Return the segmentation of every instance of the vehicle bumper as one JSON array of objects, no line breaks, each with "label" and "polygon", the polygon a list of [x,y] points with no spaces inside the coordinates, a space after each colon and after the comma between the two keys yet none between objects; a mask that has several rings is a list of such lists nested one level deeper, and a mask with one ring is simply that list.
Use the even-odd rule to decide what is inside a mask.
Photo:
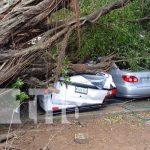
[{"label": "vehicle bumper", "polygon": [[150,97],[150,87],[145,87],[141,88],[135,87],[131,87],[119,86],[117,87],[118,91],[116,95],[116,97],[132,98],[139,98]]}]

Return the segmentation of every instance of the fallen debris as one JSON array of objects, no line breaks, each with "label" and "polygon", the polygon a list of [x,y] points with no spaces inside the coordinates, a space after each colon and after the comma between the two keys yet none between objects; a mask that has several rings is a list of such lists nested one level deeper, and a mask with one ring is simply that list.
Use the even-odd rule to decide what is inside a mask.
[{"label": "fallen debris", "polygon": [[75,137],[74,141],[79,144],[84,144],[89,143],[89,138],[87,133],[77,133],[76,135],[75,133]]},{"label": "fallen debris", "polygon": [[[67,56],[66,51],[65,51],[67,47],[69,38],[74,30],[83,26],[83,25],[95,23],[99,18],[117,9],[121,8],[125,6],[131,2],[131,0],[123,0],[117,1],[96,10],[90,14],[86,16],[80,18],[79,12],[72,11],[80,7],[78,1],[75,1],[76,4],[70,6],[72,0],[42,0],[38,1],[34,0],[13,0],[12,3],[1,3],[0,14],[1,21],[0,22],[0,86],[7,82],[11,82],[12,78],[14,80],[18,77],[20,77],[33,87],[48,87],[54,83],[58,78],[60,76],[64,58]],[[112,60],[108,58],[108,62],[104,60],[97,64],[92,66],[82,64],[78,64],[80,62],[76,62],[77,64],[71,64],[70,67],[75,72],[89,73],[89,72],[93,73],[99,70],[105,71],[109,68]],[[63,8],[67,9],[74,13],[75,17],[71,17],[67,20],[59,20],[52,22],[48,22],[48,18],[54,13]],[[54,52],[55,49],[55,54],[53,54]]]}]

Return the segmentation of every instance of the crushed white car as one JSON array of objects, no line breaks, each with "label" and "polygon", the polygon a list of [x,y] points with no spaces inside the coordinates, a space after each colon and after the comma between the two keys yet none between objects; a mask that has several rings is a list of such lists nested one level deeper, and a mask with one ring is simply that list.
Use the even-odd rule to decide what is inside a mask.
[{"label": "crushed white car", "polygon": [[47,112],[48,111],[57,111],[63,109],[73,108],[78,107],[82,108],[83,107],[88,107],[96,105],[100,105],[103,104],[104,100],[108,97],[115,95],[117,91],[116,92],[116,87],[110,74],[102,73],[95,75],[89,75],[85,74],[79,75],[75,75],[70,77],[70,82],[66,84],[65,82],[64,84],[64,79],[62,76],[59,80],[55,85],[55,87],[59,90],[59,94],[49,92],[46,90],[43,95],[39,95],[38,98],[39,103],[42,109]]}]

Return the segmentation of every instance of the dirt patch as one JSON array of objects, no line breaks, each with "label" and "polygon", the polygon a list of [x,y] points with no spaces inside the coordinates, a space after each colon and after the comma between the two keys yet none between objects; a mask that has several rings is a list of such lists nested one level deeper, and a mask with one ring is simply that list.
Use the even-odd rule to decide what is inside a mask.
[{"label": "dirt patch", "polygon": [[[15,127],[13,132],[17,135],[15,138],[9,141],[8,145],[14,148],[24,150],[52,150],[91,150],[150,150],[150,126],[146,124],[147,120],[141,119],[132,114],[124,115],[109,115],[105,117],[96,119],[87,120],[80,121],[76,120],[72,120],[69,124],[62,124],[59,122],[49,125],[44,124],[40,123],[36,125],[26,124],[21,126]],[[87,134],[89,143],[82,144],[76,143],[74,139],[77,133]],[[145,117],[149,117],[150,113],[141,113],[140,116]]]}]

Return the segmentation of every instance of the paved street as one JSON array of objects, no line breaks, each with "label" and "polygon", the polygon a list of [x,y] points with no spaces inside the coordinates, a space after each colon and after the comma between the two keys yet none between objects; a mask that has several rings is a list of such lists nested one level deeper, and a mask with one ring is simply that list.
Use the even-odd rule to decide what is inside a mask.
[{"label": "paved street", "polygon": [[[79,115],[79,119],[88,119],[95,118],[108,115],[111,114],[118,114],[127,113],[138,112],[142,112],[146,111],[150,112],[150,101],[148,99],[142,100],[137,100],[121,101],[119,98],[119,101],[115,99],[114,100],[110,100],[112,101],[107,103],[109,104],[107,104],[103,107],[99,109],[87,111],[81,112]],[[41,120],[43,120],[45,116],[44,115],[43,113],[39,113],[38,119]],[[75,117],[74,113],[69,113],[71,114],[67,114],[67,118],[73,118]],[[59,115],[57,115],[54,117],[59,119],[61,116]]]}]

